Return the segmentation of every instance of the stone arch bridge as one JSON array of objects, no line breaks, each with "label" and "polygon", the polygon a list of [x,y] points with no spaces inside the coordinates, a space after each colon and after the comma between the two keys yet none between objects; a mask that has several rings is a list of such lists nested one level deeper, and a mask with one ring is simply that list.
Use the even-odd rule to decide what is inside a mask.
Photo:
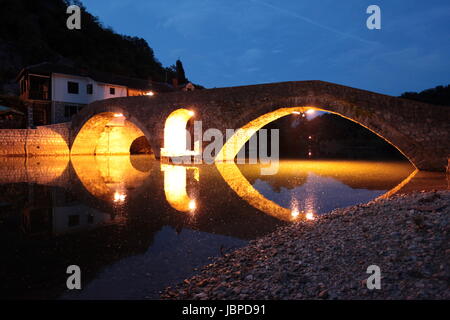
[{"label": "stone arch bridge", "polygon": [[[115,153],[128,153],[132,141],[143,134],[147,138],[156,157],[160,156],[161,149],[164,145],[164,127],[169,116],[175,111],[182,108],[193,111],[195,120],[202,120],[203,129],[216,128],[225,134],[225,130],[251,127],[256,131],[271,121],[296,111],[304,112],[308,107],[332,112],[356,122],[377,134],[397,148],[420,170],[444,171],[450,154],[450,139],[449,108],[412,101],[321,81],[300,81],[203,90],[163,94],[151,97],[145,96],[109,99],[92,103],[73,118],[70,131],[69,146],[72,155],[100,153],[99,141],[107,141],[116,147]],[[105,126],[114,131],[114,126],[108,126],[117,115],[124,116],[128,131],[122,134],[121,141],[110,141],[110,135],[105,134]]]}]

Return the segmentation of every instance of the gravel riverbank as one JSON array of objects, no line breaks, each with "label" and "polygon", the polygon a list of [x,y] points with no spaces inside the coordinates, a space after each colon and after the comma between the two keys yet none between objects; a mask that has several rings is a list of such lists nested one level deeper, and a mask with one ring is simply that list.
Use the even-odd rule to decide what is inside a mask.
[{"label": "gravel riverbank", "polygon": [[[284,227],[260,239],[253,241],[247,246],[217,259],[211,264],[204,267],[199,274],[172,288],[168,288],[160,295],[164,299],[435,299],[450,299],[450,238],[449,233],[450,191],[418,192],[405,195],[396,195],[387,199],[378,199],[365,204],[336,210],[313,221],[307,221]],[[370,275],[366,272],[369,265],[378,265],[381,270],[381,290],[368,290],[366,280]]]}]

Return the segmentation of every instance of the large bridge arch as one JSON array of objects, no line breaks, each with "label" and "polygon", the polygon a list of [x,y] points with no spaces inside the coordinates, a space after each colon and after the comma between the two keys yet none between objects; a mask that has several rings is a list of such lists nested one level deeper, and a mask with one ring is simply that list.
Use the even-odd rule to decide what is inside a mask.
[{"label": "large bridge arch", "polygon": [[239,129],[263,115],[285,108],[301,108],[308,107],[320,109],[335,113],[358,123],[379,135],[396,147],[420,170],[445,171],[450,150],[450,139],[449,108],[389,96],[321,81],[300,81],[236,87],[168,93],[153,96],[129,97],[111,99],[94,102],[73,118],[71,133],[71,147],[84,123],[97,114],[104,112],[115,112],[122,113],[143,131],[155,153],[156,158],[160,156],[160,151],[164,144],[164,127],[167,117],[177,109],[184,108],[195,112],[195,118],[202,121],[203,132],[209,128],[216,128],[225,134],[226,129]]},{"label": "large bridge arch", "polygon": [[[293,114],[306,114],[309,110],[319,111],[323,111],[335,114],[354,122],[364,127],[374,133],[397,149],[401,153],[415,166],[418,160],[410,151],[412,142],[394,127],[380,122],[375,118],[371,118],[369,122],[367,118],[358,113],[355,114],[347,110],[337,106],[332,110],[321,108],[316,105],[311,106],[283,107],[269,105],[260,108],[256,108],[254,115],[262,114],[248,122],[237,130],[235,134],[229,138],[224,146],[220,151],[216,157],[216,161],[228,161],[233,160],[244,145],[256,132],[268,124],[281,118]],[[242,119],[236,119],[236,126],[239,126],[241,122],[247,122],[247,116]],[[383,130],[375,129],[383,127]]]}]

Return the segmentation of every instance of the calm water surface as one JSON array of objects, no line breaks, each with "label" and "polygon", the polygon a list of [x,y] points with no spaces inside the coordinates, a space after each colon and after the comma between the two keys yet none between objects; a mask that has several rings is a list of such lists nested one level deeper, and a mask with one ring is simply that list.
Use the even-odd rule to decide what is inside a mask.
[{"label": "calm water surface", "polygon": [[[278,173],[272,176],[261,175],[260,166],[224,164],[191,167],[162,164],[145,156],[115,157],[75,157],[70,160],[66,158],[0,159],[0,181],[1,295],[6,298],[123,299],[157,298],[163,288],[181,281],[195,273],[194,269],[209,263],[211,258],[245,245],[249,240],[263,236],[278,227],[302,219],[311,219],[330,210],[368,201],[384,194],[404,181],[415,169],[407,162],[319,161],[281,161]],[[82,271],[82,291],[70,292],[66,289],[66,268],[70,265],[79,265]]]}]

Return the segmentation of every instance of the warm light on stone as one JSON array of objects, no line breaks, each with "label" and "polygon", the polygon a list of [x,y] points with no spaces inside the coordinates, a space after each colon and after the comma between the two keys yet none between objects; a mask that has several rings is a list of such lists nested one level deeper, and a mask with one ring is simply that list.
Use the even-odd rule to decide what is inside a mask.
[{"label": "warm light on stone", "polygon": [[101,113],[90,118],[83,126],[76,137],[71,150],[71,155],[128,155],[133,141],[145,135],[135,124],[130,121],[121,113]]},{"label": "warm light on stone", "polygon": [[186,144],[187,138],[186,127],[189,120],[194,114],[194,112],[183,108],[174,111],[170,114],[166,120],[164,130],[164,148],[161,149],[161,156],[170,157],[176,157],[188,155],[192,155],[195,153],[193,151],[189,151]]},{"label": "warm light on stone", "polygon": [[195,200],[191,200],[189,203],[189,208],[192,212],[193,211],[195,210],[197,206],[196,207],[196,202]]}]

